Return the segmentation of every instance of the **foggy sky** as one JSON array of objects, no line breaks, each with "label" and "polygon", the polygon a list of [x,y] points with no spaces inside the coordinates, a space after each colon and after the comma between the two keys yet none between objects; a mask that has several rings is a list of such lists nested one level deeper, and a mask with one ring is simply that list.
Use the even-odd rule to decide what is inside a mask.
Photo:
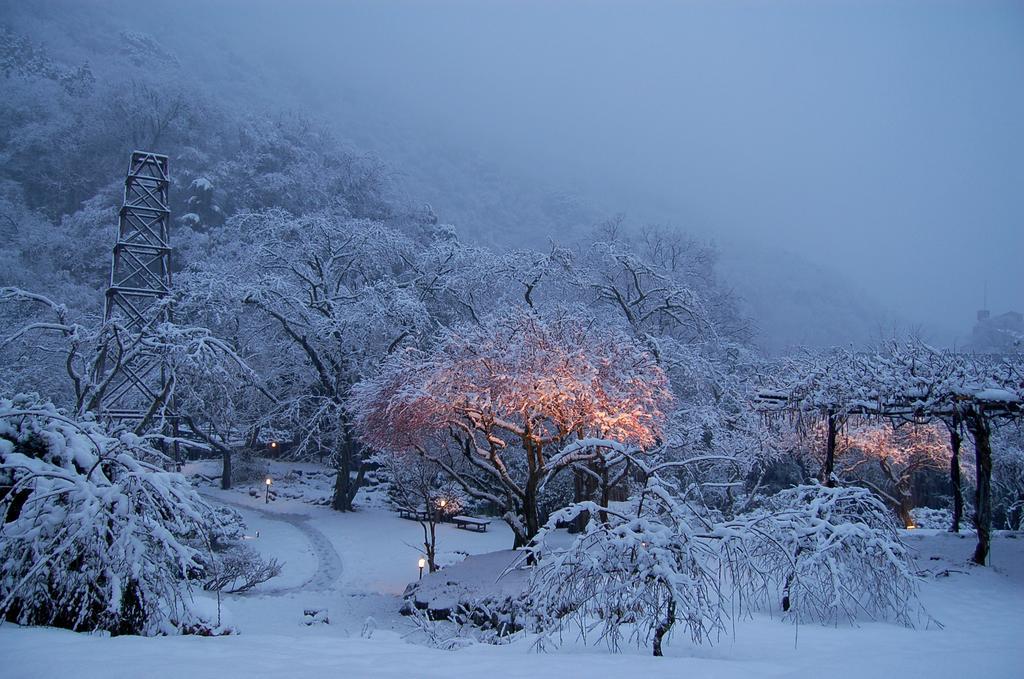
[{"label": "foggy sky", "polygon": [[909,323],[925,322],[947,341],[968,331],[987,281],[989,308],[1024,310],[1024,2],[914,0],[899,2],[774,2],[388,1],[352,3],[321,2],[176,4],[155,11],[202,28],[204,35],[260,64],[274,88],[266,96],[286,107],[350,121],[353,109],[379,129],[415,130],[438,147],[458,147],[546,185],[563,185],[607,209],[668,223],[756,254],[767,243],[836,271]]},{"label": "foggy sky", "polygon": [[925,321],[961,333],[980,306],[986,280],[991,309],[1024,308],[1024,2],[961,2],[521,2],[305,3],[284,13],[269,7],[261,31],[283,65],[299,64],[325,106],[346,104],[331,100],[332,84],[345,83],[338,91],[371,97],[385,118],[415,122],[437,135],[550,181],[560,182],[628,213],[665,217],[679,226],[729,242],[771,242],[839,271],[911,321]]}]

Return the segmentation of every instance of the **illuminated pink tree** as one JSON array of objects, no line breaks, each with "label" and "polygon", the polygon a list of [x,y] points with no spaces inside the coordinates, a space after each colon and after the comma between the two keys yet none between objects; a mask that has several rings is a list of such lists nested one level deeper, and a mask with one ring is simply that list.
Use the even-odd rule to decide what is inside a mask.
[{"label": "illuminated pink tree", "polygon": [[[913,528],[914,522],[911,513],[913,506],[912,485],[915,475],[926,470],[943,471],[948,466],[951,453],[948,437],[939,425],[906,425],[896,428],[886,423],[850,429],[847,449],[851,457],[850,464],[845,471],[846,475],[857,474],[861,481],[889,503],[905,526]],[[876,483],[864,469],[869,466],[876,466],[883,479],[882,483]]]},{"label": "illuminated pink tree", "polygon": [[545,317],[523,310],[492,318],[479,325],[459,327],[445,332],[430,351],[407,350],[393,355],[378,376],[357,385],[352,403],[365,442],[377,449],[420,454],[436,463],[472,497],[496,504],[515,533],[517,546],[526,545],[542,526],[537,501],[546,481],[567,468],[616,456],[626,448],[642,451],[659,441],[672,397],[665,374],[646,350],[622,332],[596,327],[592,319],[564,311]]}]

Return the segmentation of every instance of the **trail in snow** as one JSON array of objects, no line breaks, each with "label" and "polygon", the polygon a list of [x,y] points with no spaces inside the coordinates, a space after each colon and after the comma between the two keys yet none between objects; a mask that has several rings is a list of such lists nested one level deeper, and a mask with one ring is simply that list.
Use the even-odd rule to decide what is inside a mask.
[{"label": "trail in snow", "polygon": [[317,560],[317,570],[307,581],[300,585],[286,588],[266,589],[258,593],[265,595],[282,595],[301,592],[331,591],[340,579],[343,569],[341,557],[332,544],[321,531],[311,525],[308,516],[296,514],[272,512],[249,505],[231,502],[205,493],[203,495],[209,500],[241,510],[258,513],[265,519],[287,523],[297,529],[307,538]]}]

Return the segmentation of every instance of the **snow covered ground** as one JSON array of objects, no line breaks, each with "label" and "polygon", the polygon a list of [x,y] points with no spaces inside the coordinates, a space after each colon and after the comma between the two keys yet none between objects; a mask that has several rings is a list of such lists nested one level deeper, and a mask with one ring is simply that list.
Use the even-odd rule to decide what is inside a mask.
[{"label": "snow covered ground", "polygon": [[[314,473],[310,481],[277,483],[280,498],[265,505],[262,485],[224,492],[207,486],[202,492],[243,512],[253,547],[286,563],[282,575],[247,594],[224,596],[223,605],[229,619],[242,633],[227,637],[114,638],[41,628],[0,627],[0,675],[6,679],[42,677],[187,679],[242,677],[427,677],[476,676],[545,678],[635,676],[658,677],[864,677],[991,678],[1024,676],[1024,645],[1020,641],[1024,612],[1024,535],[1000,532],[994,542],[992,568],[968,567],[974,536],[953,536],[940,531],[923,530],[907,533],[907,539],[919,552],[919,567],[929,574],[921,590],[926,608],[943,625],[912,630],[889,624],[828,628],[807,624],[796,627],[765,615],[737,622],[734,634],[713,646],[695,647],[683,636],[673,637],[664,659],[652,658],[646,649],[625,648],[623,654],[613,656],[602,646],[567,645],[546,653],[537,653],[526,640],[502,646],[472,645],[457,651],[443,651],[418,644],[410,621],[398,614],[404,588],[417,578],[417,545],[422,539],[419,523],[402,519],[372,500],[364,511],[343,515],[301,499],[324,491]],[[441,552],[479,554],[510,548],[512,533],[497,520],[486,534],[462,531],[445,524],[438,529]],[[273,463],[270,473],[280,480],[291,467],[315,472],[316,465]],[[306,609],[326,610],[331,624],[304,625]]]}]

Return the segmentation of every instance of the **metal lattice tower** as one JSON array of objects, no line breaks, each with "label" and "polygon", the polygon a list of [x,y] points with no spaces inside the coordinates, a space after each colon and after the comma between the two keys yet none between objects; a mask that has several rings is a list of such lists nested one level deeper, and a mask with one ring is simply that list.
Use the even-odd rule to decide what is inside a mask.
[{"label": "metal lattice tower", "polygon": [[[127,331],[121,339],[125,350],[133,358],[120,364],[120,369],[104,395],[101,411],[103,416],[117,420],[141,420],[166,389],[168,377],[165,359],[157,349],[151,348],[141,341],[145,334],[159,324],[170,320],[168,301],[171,291],[171,280],[169,228],[170,214],[168,198],[169,180],[167,156],[149,152],[133,151],[125,183],[124,201],[119,214],[117,238],[114,246],[109,286],[106,292],[105,321],[116,321]],[[100,366],[100,372],[110,369],[104,360]],[[164,412],[171,410],[169,403]]]}]

